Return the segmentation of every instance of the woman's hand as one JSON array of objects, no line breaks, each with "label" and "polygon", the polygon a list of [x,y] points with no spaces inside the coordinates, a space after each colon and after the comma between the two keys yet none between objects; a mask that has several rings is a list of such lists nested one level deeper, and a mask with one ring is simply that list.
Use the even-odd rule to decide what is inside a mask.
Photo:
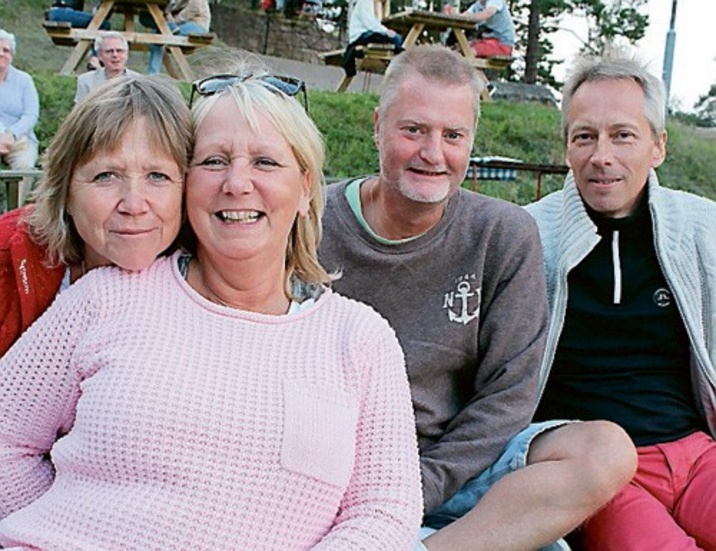
[{"label": "woman's hand", "polygon": [[0,154],[6,154],[10,152],[11,147],[16,141],[15,137],[9,130],[4,132],[0,133]]}]

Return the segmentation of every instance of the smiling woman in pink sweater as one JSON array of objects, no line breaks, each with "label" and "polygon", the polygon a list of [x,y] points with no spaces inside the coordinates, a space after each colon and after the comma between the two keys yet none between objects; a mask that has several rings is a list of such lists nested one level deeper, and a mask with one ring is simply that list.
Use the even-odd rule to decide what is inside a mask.
[{"label": "smiling woman in pink sweater", "polygon": [[419,472],[413,417],[401,350],[389,325],[370,308],[332,292],[315,255],[320,229],[323,146],[316,128],[293,97],[302,83],[263,75],[204,79],[193,86],[201,97],[194,111],[198,134],[187,178],[187,248],[137,274],[110,267],[93,271],[65,292],[0,361],[0,546],[23,549],[82,549],[410,550],[422,515]]}]

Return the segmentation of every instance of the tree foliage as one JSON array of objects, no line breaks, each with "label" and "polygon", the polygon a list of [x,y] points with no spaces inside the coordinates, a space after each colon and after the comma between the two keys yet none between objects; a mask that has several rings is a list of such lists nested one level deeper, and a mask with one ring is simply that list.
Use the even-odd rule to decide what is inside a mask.
[{"label": "tree foliage", "polygon": [[716,84],[713,84],[708,93],[700,97],[695,106],[696,113],[701,116],[701,118],[710,123],[709,126],[716,126]]},{"label": "tree foliage", "polygon": [[643,13],[647,0],[510,0],[510,7],[517,26],[518,44],[525,53],[524,81],[529,83],[540,82],[554,86],[558,85],[553,75],[553,66],[562,61],[551,57],[555,50],[552,43],[554,33],[563,26],[567,15],[574,16],[587,23],[587,37],[581,37],[583,45],[582,50],[594,53],[602,52],[607,43],[623,40],[633,44],[644,36],[649,20],[648,15]]}]

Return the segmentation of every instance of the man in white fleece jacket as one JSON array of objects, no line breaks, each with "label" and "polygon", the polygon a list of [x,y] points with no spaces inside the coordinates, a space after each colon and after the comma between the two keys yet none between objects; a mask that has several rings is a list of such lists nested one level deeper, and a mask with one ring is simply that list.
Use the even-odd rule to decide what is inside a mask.
[{"label": "man in white fleece jacket", "polygon": [[562,124],[570,170],[564,189],[527,208],[538,223],[544,248],[551,319],[541,379],[544,390],[535,419],[561,417],[610,420],[624,427],[637,447],[639,465],[633,481],[576,532],[585,548],[603,551],[716,549],[716,309],[716,202],[660,187],[654,170],[665,160],[665,87],[637,58],[616,49],[599,58],[579,58],[563,89]]}]

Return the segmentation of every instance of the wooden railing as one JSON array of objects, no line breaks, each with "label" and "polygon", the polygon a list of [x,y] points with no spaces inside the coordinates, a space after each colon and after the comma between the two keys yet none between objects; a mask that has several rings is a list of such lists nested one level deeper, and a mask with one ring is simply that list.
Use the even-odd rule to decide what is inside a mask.
[{"label": "wooden railing", "polygon": [[29,169],[27,170],[0,170],[0,183],[4,186],[5,198],[5,204],[2,212],[8,211],[20,207],[19,191],[21,179],[27,178],[34,182],[42,176],[43,171],[38,169]]},{"label": "wooden railing", "polygon": [[535,200],[540,200],[542,193],[542,176],[545,174],[567,174],[569,171],[569,167],[565,165],[542,164],[536,163],[528,163],[517,160],[511,159],[488,157],[474,157],[470,159],[467,176],[472,181],[472,191],[479,191],[480,171],[485,176],[481,179],[502,180],[514,180],[517,171],[528,171],[536,174],[536,187]]}]

